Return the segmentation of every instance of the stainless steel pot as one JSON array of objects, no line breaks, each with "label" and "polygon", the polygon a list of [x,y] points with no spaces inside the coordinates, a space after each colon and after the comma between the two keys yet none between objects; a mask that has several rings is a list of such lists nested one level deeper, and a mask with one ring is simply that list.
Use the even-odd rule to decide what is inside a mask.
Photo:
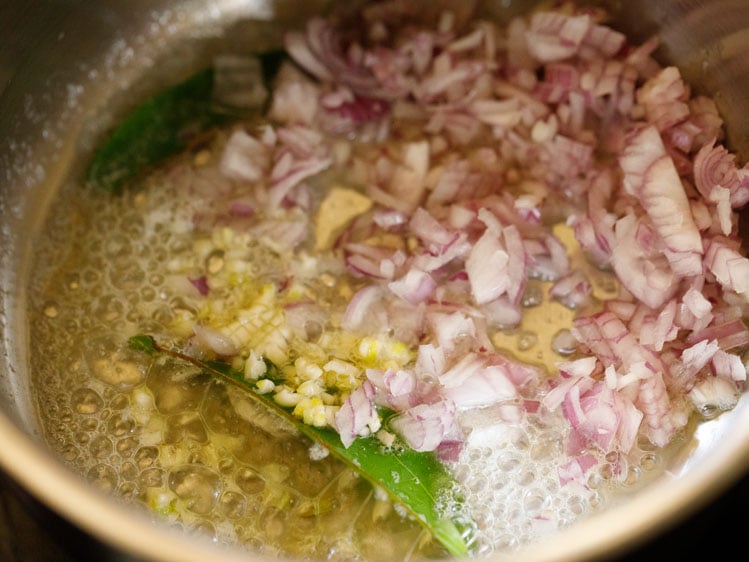
[{"label": "stainless steel pot", "polygon": [[[51,509],[123,554],[149,560],[205,561],[262,560],[256,553],[223,550],[211,544],[157,525],[96,491],[69,470],[44,446],[29,390],[27,323],[24,306],[31,246],[51,200],[66,179],[79,172],[99,133],[116,120],[131,103],[200,65],[227,42],[253,49],[278,45],[283,29],[301,24],[310,14],[326,9],[331,2],[323,0],[142,0],[116,1],[37,0],[32,2],[5,0],[0,7],[0,464],[18,483]],[[749,397],[744,397],[735,409],[704,425],[670,472],[630,500],[558,534],[553,540],[534,546],[520,554],[522,560],[579,560],[621,553],[672,526],[714,498],[749,468]],[[657,31],[662,39],[661,59],[680,66],[688,80],[704,93],[714,96],[728,124],[728,143],[745,160],[749,155],[749,28],[749,5],[743,0],[673,0],[657,2],[609,2],[623,30],[640,40]],[[501,17],[522,12],[528,2],[488,0],[483,8]]]}]

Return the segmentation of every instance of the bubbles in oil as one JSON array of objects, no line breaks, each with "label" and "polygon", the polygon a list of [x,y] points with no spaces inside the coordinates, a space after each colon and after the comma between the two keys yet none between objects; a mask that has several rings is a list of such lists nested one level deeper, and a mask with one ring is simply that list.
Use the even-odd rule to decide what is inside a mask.
[{"label": "bubbles in oil", "polygon": [[523,424],[522,428],[499,423],[488,412],[472,420],[471,432],[454,470],[467,504],[474,508],[472,514],[478,524],[478,542],[483,545],[480,552],[488,554],[498,550],[511,550],[552,533],[599,509],[616,495],[644,484],[662,462],[661,456],[652,450],[652,445],[645,450],[639,447],[629,460],[617,454],[607,455],[598,469],[592,469],[588,475],[586,485],[566,484],[560,478],[569,459],[564,454],[564,432],[552,422]]},{"label": "bubbles in oil", "polygon": [[534,347],[538,342],[538,336],[533,332],[527,331],[523,331],[518,335],[516,344],[519,351],[526,351]]},{"label": "bubbles in oil", "polygon": [[560,355],[564,356],[573,354],[577,349],[578,343],[575,337],[569,329],[562,329],[554,334],[551,343],[552,350]]},{"label": "bubbles in oil", "polygon": [[71,399],[71,406],[73,410],[80,414],[93,414],[98,412],[103,406],[103,401],[96,391],[86,387],[79,387],[73,393]]},{"label": "bubbles in oil", "polygon": [[[47,440],[63,459],[98,488],[172,519],[176,516],[183,528],[206,533],[217,541],[322,560],[352,560],[370,544],[374,554],[385,541],[389,552],[371,559],[405,558],[414,549],[435,549],[424,539],[421,526],[391,509],[383,511],[366,483],[330,457],[310,463],[307,443],[285,431],[274,438],[266,430],[234,414],[226,389],[182,365],[156,363],[127,351],[125,334],[162,332],[174,319],[174,309],[189,316],[199,309],[188,295],[172,295],[175,259],[189,264],[193,258],[193,244],[187,237],[163,226],[175,199],[166,186],[151,184],[143,192],[123,193],[121,198],[67,198],[50,224],[49,246],[39,251],[32,335],[39,351],[32,358],[36,392]],[[272,259],[259,259],[258,272],[271,271],[278,266]],[[224,267],[223,256],[216,254],[207,257],[209,268]],[[64,260],[57,253],[60,246],[70,249]],[[260,248],[250,248],[247,256],[250,260]],[[310,325],[313,336],[322,327]]]}]

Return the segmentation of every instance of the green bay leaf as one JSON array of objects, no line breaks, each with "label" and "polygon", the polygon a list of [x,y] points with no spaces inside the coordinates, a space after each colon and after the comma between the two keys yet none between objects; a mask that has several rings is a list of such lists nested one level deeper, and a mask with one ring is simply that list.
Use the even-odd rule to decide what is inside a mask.
[{"label": "green bay leaf", "polygon": [[[215,73],[213,68],[207,68],[168,88],[153,95],[132,109],[110,133],[94,153],[86,172],[86,183],[106,191],[119,192],[129,179],[161,161],[184,150],[201,134],[213,127],[223,125],[247,115],[233,115],[215,106],[213,99]],[[270,83],[285,56],[282,50],[257,54],[261,66],[263,83]]]},{"label": "green bay leaf", "polygon": [[[271,396],[258,393],[252,381],[245,379],[243,373],[234,370],[227,364],[215,361],[204,361],[160,345],[149,334],[130,337],[129,344],[132,349],[143,352],[166,354],[191,363],[205,372],[245,390],[253,399],[289,421],[302,434],[325,447],[333,455],[356,471],[361,476],[386,491],[391,498],[405,507],[433,536],[450,555],[461,558],[468,556],[474,540],[475,525],[458,507],[461,499],[456,496],[454,478],[432,452],[418,452],[406,447],[385,448],[375,437],[358,438],[346,449],[337,432],[330,428],[318,428],[304,423],[292,414],[290,408],[285,408],[276,403]],[[444,502],[452,503],[453,507],[447,510],[441,509]]]}]

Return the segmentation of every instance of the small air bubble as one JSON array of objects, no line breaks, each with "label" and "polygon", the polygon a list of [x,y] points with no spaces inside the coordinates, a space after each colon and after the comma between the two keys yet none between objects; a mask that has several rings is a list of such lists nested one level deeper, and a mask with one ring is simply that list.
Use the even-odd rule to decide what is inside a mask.
[{"label": "small air bubble", "polygon": [[504,493],[506,489],[508,483],[508,479],[503,477],[504,478],[494,478],[492,481],[492,489],[497,493]]},{"label": "small air bubble", "polygon": [[517,476],[516,481],[518,485],[525,486],[530,485],[536,478],[534,472],[529,470],[525,470],[527,471],[522,472]]},{"label": "small air bubble", "polygon": [[150,446],[139,448],[135,455],[135,461],[139,468],[144,469],[153,466],[158,458],[159,454],[158,448]]},{"label": "small air bubble", "polygon": [[639,482],[641,474],[641,469],[635,466],[631,466],[627,472],[627,475],[623,483],[628,486],[633,486]]},{"label": "small air bubble", "polygon": [[138,441],[133,437],[127,437],[119,440],[116,444],[116,450],[121,456],[125,457],[129,457],[138,446]]},{"label": "small air bubble", "polygon": [[522,301],[522,305],[525,307],[532,307],[540,305],[543,301],[543,293],[541,287],[537,284],[528,284],[523,294]]},{"label": "small air bubble", "polygon": [[212,274],[216,274],[220,272],[224,267],[225,263],[223,252],[218,251],[213,253],[207,258],[205,263],[207,271]]},{"label": "small air bubble", "polygon": [[603,480],[610,480],[614,477],[615,473],[614,467],[610,463],[606,463],[601,466],[599,471],[600,475]]},{"label": "small air bubble", "polygon": [[98,435],[90,443],[89,449],[93,458],[102,459],[106,458],[113,450],[113,445],[111,440],[104,435]]},{"label": "small air bubble", "polygon": [[222,512],[228,519],[239,519],[244,513],[246,509],[247,501],[243,495],[239,493],[231,491],[226,491],[221,497],[219,501],[219,505]]},{"label": "small air bubble", "polygon": [[163,485],[165,475],[163,470],[159,468],[149,468],[149,469],[142,471],[140,477],[140,482],[142,486],[147,487],[151,487],[155,488],[160,487]]},{"label": "small air bubble", "polygon": [[485,478],[479,477],[470,482],[469,486],[472,491],[476,493],[480,493],[487,489],[488,483]]},{"label": "small air bubble", "polygon": [[518,335],[517,344],[517,349],[520,351],[526,351],[532,348],[537,344],[538,340],[538,336],[533,332],[524,331]]},{"label": "small air bubble", "polygon": [[156,290],[153,287],[147,286],[140,289],[140,296],[145,303],[151,302],[155,299],[157,294]]},{"label": "small air bubble", "polygon": [[568,499],[568,505],[569,509],[573,514],[577,515],[581,515],[585,510],[585,506],[584,502],[581,498],[576,496],[573,496]]},{"label": "small air bubble", "polygon": [[602,477],[600,473],[593,470],[589,475],[587,481],[588,487],[592,489],[598,489],[602,484]]},{"label": "small air bubble", "polygon": [[118,488],[118,494],[125,498],[135,498],[138,492],[138,488],[136,484],[131,482],[123,482]]},{"label": "small air bubble", "polygon": [[86,432],[77,432],[74,437],[77,443],[81,445],[87,445],[91,439],[89,434]]},{"label": "small air bubble", "polygon": [[564,356],[570,355],[576,351],[578,343],[572,332],[568,329],[561,329],[553,337],[551,343],[552,350],[557,353]]},{"label": "small air bubble", "polygon": [[715,418],[719,414],[721,410],[716,405],[712,404],[706,404],[699,407],[699,412],[703,419],[707,420]]},{"label": "small air bubble", "polygon": [[103,401],[97,392],[89,388],[84,388],[75,389],[72,395],[71,400],[71,407],[76,413],[87,415],[97,413],[103,406]]},{"label": "small air bubble", "polygon": [[118,475],[114,468],[108,465],[102,464],[98,464],[90,469],[87,474],[87,478],[98,488],[104,492],[109,493],[115,489],[118,483]]},{"label": "small air bubble", "polygon": [[542,495],[535,493],[530,493],[524,500],[524,507],[526,511],[532,513],[536,513],[540,511],[545,507],[547,503],[547,499]]},{"label": "small air bubble", "polygon": [[643,470],[648,471],[652,470],[656,467],[658,462],[658,458],[656,454],[652,453],[646,453],[641,456],[640,461],[640,466]]},{"label": "small air bubble", "polygon": [[73,461],[78,457],[79,453],[77,446],[70,444],[66,444],[62,449],[62,455],[63,459],[69,462]]},{"label": "small air bubble", "polygon": [[514,472],[520,464],[520,460],[512,456],[506,456],[499,460],[497,467],[504,472]]}]

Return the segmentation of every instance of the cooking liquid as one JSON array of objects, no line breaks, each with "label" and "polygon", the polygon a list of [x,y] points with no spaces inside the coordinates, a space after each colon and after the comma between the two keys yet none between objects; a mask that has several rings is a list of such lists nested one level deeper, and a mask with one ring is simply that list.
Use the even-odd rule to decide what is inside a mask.
[{"label": "cooking liquid", "polygon": [[[48,441],[66,462],[98,487],[131,502],[146,505],[162,519],[189,530],[199,529],[220,542],[237,542],[254,549],[316,559],[347,560],[403,560],[440,557],[442,551],[418,525],[344,465],[330,457],[311,456],[310,443],[241,394],[191,367],[172,360],[157,360],[126,350],[125,339],[136,333],[167,333],[178,311],[195,306],[173,289],[170,263],[193,259],[193,231],[175,227],[187,211],[179,206],[184,197],[170,180],[167,168],[117,197],[81,190],[61,199],[38,249],[31,308],[32,365],[39,410]],[[479,554],[513,548],[546,535],[592,513],[661,472],[668,454],[642,442],[624,474],[615,474],[608,465],[590,475],[587,487],[559,484],[565,424],[530,420],[522,425],[498,424],[490,408],[467,422],[474,428],[458,462],[451,465],[472,516],[479,525]],[[526,293],[526,315],[520,328],[494,334],[495,345],[526,361],[552,368],[555,362],[568,358],[565,333],[575,312],[545,297],[548,285],[534,280]],[[616,293],[616,281],[608,274],[588,268],[597,299]],[[251,265],[257,273],[274,276],[274,254],[257,245]],[[570,243],[561,226],[556,233]]]}]

